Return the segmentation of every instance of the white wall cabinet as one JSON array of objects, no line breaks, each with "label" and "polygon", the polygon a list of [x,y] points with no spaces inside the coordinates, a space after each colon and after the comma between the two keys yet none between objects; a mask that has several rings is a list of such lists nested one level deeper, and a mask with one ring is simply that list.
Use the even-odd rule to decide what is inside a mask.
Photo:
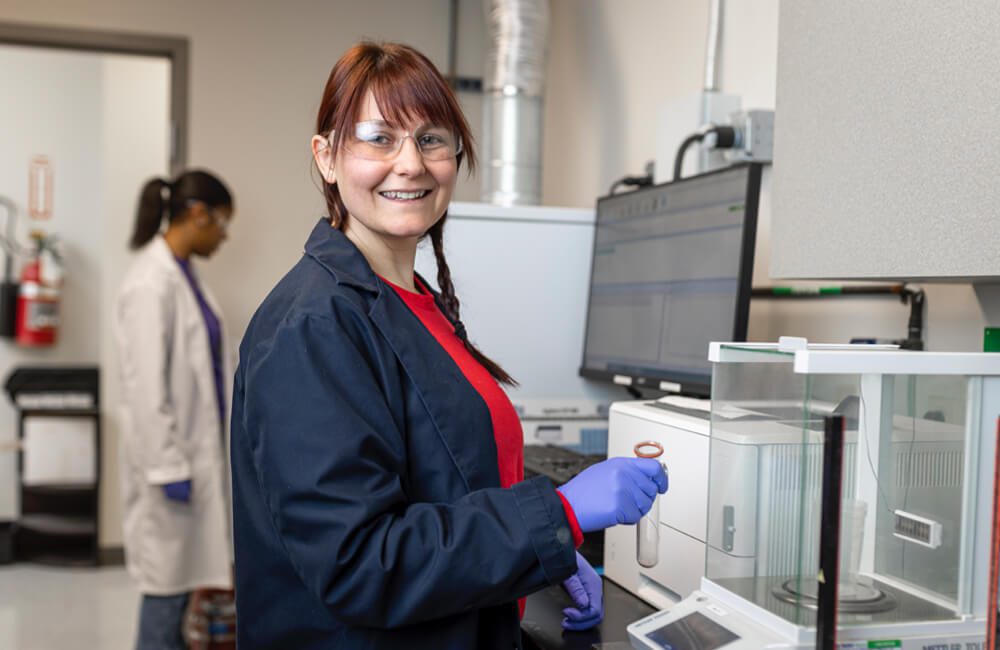
[{"label": "white wall cabinet", "polygon": [[994,0],[970,0],[961,4],[905,0],[862,1],[795,0],[780,3],[771,248],[771,276],[778,278],[825,279],[897,279],[994,282],[1000,279],[1000,138],[996,108],[1000,103],[1000,17]]}]

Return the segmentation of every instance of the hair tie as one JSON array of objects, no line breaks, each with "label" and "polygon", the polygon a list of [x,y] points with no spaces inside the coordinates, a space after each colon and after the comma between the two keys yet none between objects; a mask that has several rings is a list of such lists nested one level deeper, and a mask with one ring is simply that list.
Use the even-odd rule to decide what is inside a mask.
[{"label": "hair tie", "polygon": [[164,203],[169,202],[171,197],[172,191],[172,186],[170,182],[165,180],[161,179],[162,184],[160,190],[160,196]]}]

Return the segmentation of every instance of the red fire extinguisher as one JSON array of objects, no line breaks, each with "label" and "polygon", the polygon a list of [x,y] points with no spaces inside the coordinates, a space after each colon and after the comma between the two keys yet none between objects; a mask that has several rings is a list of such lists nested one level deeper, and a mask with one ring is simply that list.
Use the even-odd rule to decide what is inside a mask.
[{"label": "red fire extinguisher", "polygon": [[53,240],[40,232],[34,232],[30,234],[36,243],[36,252],[22,270],[16,310],[16,327],[15,340],[20,346],[43,347],[55,345],[58,327],[61,274],[58,257],[52,245]]}]

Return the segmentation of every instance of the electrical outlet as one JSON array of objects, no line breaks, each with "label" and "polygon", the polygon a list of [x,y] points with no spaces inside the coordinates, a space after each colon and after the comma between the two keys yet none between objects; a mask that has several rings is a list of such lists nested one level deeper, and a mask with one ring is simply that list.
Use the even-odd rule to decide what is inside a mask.
[{"label": "electrical outlet", "polygon": [[774,111],[767,109],[755,109],[736,112],[730,115],[730,123],[737,131],[737,141],[732,149],[725,151],[726,158],[732,161],[743,161],[770,162],[773,158],[774,116]]}]

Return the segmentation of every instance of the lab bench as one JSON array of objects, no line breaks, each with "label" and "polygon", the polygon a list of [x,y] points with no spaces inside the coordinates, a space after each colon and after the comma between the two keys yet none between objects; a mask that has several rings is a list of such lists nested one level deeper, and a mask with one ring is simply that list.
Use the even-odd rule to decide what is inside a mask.
[{"label": "lab bench", "polygon": [[604,599],[604,619],[597,627],[581,632],[566,631],[561,628],[562,609],[572,606],[572,602],[561,586],[552,586],[528,596],[521,628],[525,650],[595,650],[625,650],[630,648],[626,627],[633,622],[653,613],[656,609],[602,576]]}]

